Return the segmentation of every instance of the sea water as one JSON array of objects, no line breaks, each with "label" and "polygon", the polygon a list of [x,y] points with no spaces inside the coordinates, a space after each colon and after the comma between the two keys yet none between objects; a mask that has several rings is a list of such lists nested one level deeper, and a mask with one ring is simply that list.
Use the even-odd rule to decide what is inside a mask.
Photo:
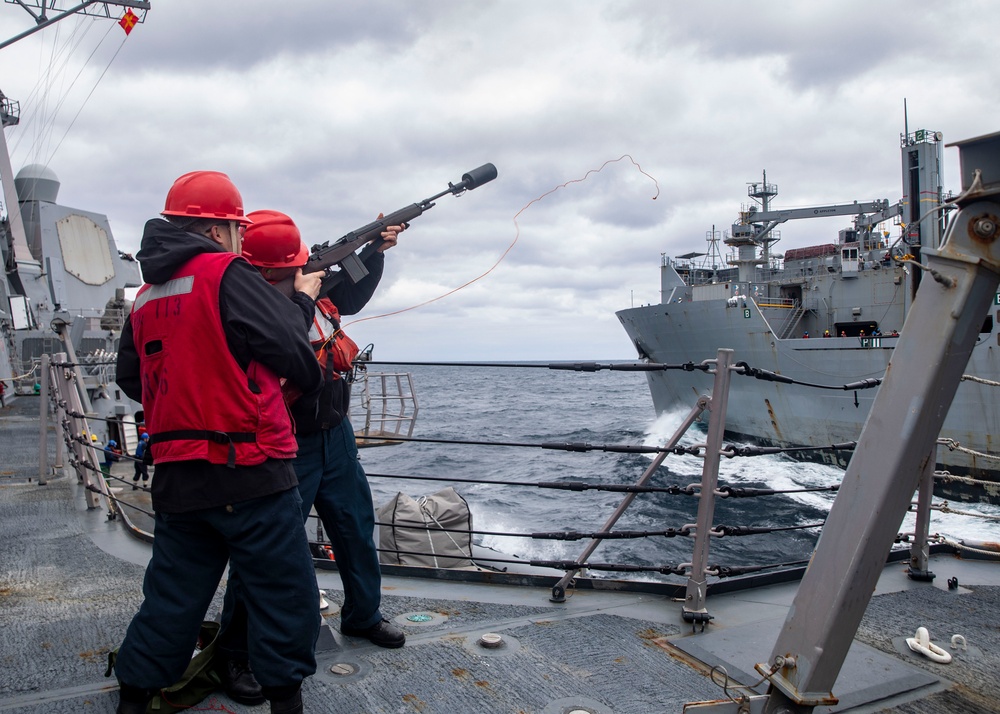
[{"label": "sea water", "polygon": [[[412,373],[419,409],[413,434],[414,438],[539,445],[546,442],[584,442],[589,444],[662,446],[680,427],[694,403],[658,416],[654,411],[643,373],[608,371],[585,373],[524,366],[399,366],[398,370]],[[470,503],[474,530],[517,534],[571,530],[589,532],[601,530],[625,494],[612,492],[551,490],[535,485],[541,482],[581,481],[590,484],[635,484],[656,455],[612,453],[596,450],[580,453],[543,449],[532,446],[463,445],[413,442],[361,450],[377,508],[401,491],[415,498],[452,485]],[[721,498],[716,501],[714,525],[784,528],[821,524],[837,495],[832,491],[805,491],[754,498]],[[794,490],[829,487],[840,482],[844,470],[783,455],[723,458],[719,468],[719,485]],[[812,527],[757,535],[712,538],[709,563],[725,566],[767,565],[807,560],[821,531]],[[649,536],[634,540],[605,540],[587,561],[649,566],[674,565],[690,561],[694,537]],[[646,492],[637,496],[614,530],[665,531],[697,522],[698,497]],[[993,519],[933,513],[931,531],[954,538],[1000,541],[1000,506],[960,504],[958,508],[983,514]],[[565,541],[482,535],[475,538],[482,545],[526,559],[577,559],[589,540]],[[698,455],[668,455],[647,485],[664,487],[699,483],[704,461]],[[681,446],[705,442],[705,425],[697,424],[681,437]],[[511,482],[519,485],[456,483],[450,479]],[[909,513],[899,531],[913,533],[914,515]],[[425,477],[429,480],[399,479],[391,475]]]}]

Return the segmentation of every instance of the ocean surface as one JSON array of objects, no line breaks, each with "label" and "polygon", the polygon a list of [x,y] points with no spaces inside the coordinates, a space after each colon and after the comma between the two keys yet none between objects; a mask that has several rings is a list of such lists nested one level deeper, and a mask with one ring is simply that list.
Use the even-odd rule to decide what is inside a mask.
[{"label": "ocean surface", "polygon": [[[693,404],[659,416],[655,415],[644,374],[624,372],[579,373],[537,368],[480,366],[468,367],[414,365],[410,366],[371,366],[371,372],[410,372],[419,407],[413,437],[432,439],[539,444],[546,442],[585,442],[591,444],[663,445],[677,430]],[[511,533],[600,530],[624,496],[620,493],[591,491],[579,492],[539,488],[537,482],[582,481],[591,484],[636,484],[655,455],[591,452],[577,453],[516,446],[480,446],[413,442],[362,450],[362,462],[369,476],[376,508],[401,492],[417,499],[451,485],[469,502],[475,530]],[[715,511],[714,525],[783,528],[821,523],[836,497],[834,491],[793,493],[762,497],[718,499]],[[788,489],[824,487],[839,483],[844,471],[832,466],[797,461],[785,455],[722,458],[719,485]],[[709,563],[725,566],[764,565],[808,560],[819,535],[818,527],[712,539]],[[655,536],[631,540],[608,540],[601,544],[588,561],[650,566],[689,563],[695,538]],[[696,523],[698,499],[692,496],[657,493],[638,495],[614,530],[662,531]],[[955,508],[980,513],[993,519],[933,512],[931,531],[957,539],[1000,540],[1000,506],[955,504]],[[527,559],[576,559],[589,541],[556,541],[486,535],[475,538],[482,545]],[[687,455],[669,455],[647,485],[665,487],[700,482],[703,458]],[[695,424],[681,440],[682,446],[704,443],[706,427]],[[455,478],[512,482],[520,485],[452,483]],[[900,532],[913,532],[913,513],[904,519]],[[386,475],[421,476],[432,480],[398,479]],[[678,578],[649,574],[646,579]],[[594,577],[615,577],[595,572]]]}]

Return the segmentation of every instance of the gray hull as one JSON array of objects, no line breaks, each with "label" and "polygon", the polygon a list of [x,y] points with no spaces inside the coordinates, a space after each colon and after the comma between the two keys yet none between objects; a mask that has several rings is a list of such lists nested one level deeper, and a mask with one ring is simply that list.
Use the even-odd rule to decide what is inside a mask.
[{"label": "gray hull", "polygon": [[[888,337],[776,338],[762,308],[750,301],[747,308],[730,305],[724,299],[643,306],[616,313],[634,344],[653,362],[675,364],[713,359],[720,348],[734,349],[734,359],[801,381],[834,386],[883,376],[898,338]],[[733,376],[727,414],[727,433],[736,438],[747,438],[780,446],[821,446],[858,439],[877,390],[834,391]],[[1000,399],[995,387],[965,380],[960,386],[941,435],[975,452],[996,453],[995,434],[1000,433]],[[712,377],[700,371],[672,370],[646,373],[657,413],[692,405],[699,395],[711,392]],[[938,451],[938,468],[995,482],[1000,481],[997,461],[941,446]],[[997,331],[981,334],[965,373],[989,379],[1000,377],[1000,357],[997,353]],[[823,459],[843,465],[850,452],[824,453]],[[987,487],[989,501],[1000,499],[1000,484]],[[959,497],[967,495],[967,489],[945,489],[940,492]]]}]

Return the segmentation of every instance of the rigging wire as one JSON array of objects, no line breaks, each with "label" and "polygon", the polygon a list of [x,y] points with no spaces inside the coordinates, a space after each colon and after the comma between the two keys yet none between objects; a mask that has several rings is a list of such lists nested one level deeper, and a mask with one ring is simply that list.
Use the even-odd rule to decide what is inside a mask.
[{"label": "rigging wire", "polygon": [[[40,78],[25,99],[20,100],[25,109],[25,118],[31,117],[30,125],[35,129],[28,155],[35,157],[41,152],[37,147],[40,142],[40,137],[47,133],[46,127],[52,122],[45,119],[47,113],[44,107],[51,89],[51,83]],[[87,34],[85,31],[81,34],[79,28],[83,27],[89,30],[89,24],[77,23],[77,28],[56,56],[62,62],[57,70],[58,74],[62,75],[68,62],[72,56],[72,52]],[[11,153],[16,152],[27,134],[19,133],[11,148]],[[50,61],[44,72],[39,72],[41,77],[51,76],[54,62]],[[70,48],[70,40],[80,34],[76,45]],[[53,35],[58,35],[60,26],[56,26]],[[42,117],[37,121],[33,121],[33,116]],[[38,63],[41,67],[43,62],[40,56]]]},{"label": "rigging wire", "polygon": [[[93,23],[81,23],[77,24],[73,34],[62,44],[62,48],[57,54],[55,41],[52,45],[52,55],[42,78],[29,95],[28,106],[33,96],[41,97],[37,103],[40,107],[35,113],[43,119],[32,124],[38,128],[27,153],[34,161],[47,167],[51,162],[124,45],[124,38],[109,60],[54,148],[49,152],[47,139],[51,136],[51,132],[60,111],[85,70],[89,65],[112,31],[114,25],[109,25],[108,29],[95,46],[70,83],[58,92],[60,98],[50,113],[48,106],[48,101],[57,77],[63,77],[65,68],[77,48],[81,45]],[[18,150],[22,139],[25,135],[21,134],[12,149],[12,153]],[[46,159],[41,158],[45,153],[49,153]]]},{"label": "rigging wire", "polygon": [[59,142],[53,150],[45,164],[47,166],[52,160],[71,130],[85,107],[110,68],[111,65],[117,57],[124,45],[126,37],[123,39],[103,70],[92,88],[69,124]]}]

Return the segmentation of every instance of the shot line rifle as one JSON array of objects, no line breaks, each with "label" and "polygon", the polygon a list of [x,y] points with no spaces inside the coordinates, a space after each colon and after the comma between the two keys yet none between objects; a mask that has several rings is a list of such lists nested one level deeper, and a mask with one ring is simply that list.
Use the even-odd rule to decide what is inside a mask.
[{"label": "shot line rifle", "polygon": [[[313,245],[307,262],[302,269],[304,273],[325,272],[320,293],[321,297],[326,294],[336,285],[346,279],[356,284],[368,274],[364,263],[384,242],[380,234],[390,226],[407,224],[435,205],[436,200],[448,194],[457,196],[491,181],[497,177],[497,168],[491,163],[487,163],[464,174],[458,184],[449,183],[447,189],[428,198],[400,209],[349,233],[336,240]],[[340,270],[334,271],[334,266],[339,266]]]}]

